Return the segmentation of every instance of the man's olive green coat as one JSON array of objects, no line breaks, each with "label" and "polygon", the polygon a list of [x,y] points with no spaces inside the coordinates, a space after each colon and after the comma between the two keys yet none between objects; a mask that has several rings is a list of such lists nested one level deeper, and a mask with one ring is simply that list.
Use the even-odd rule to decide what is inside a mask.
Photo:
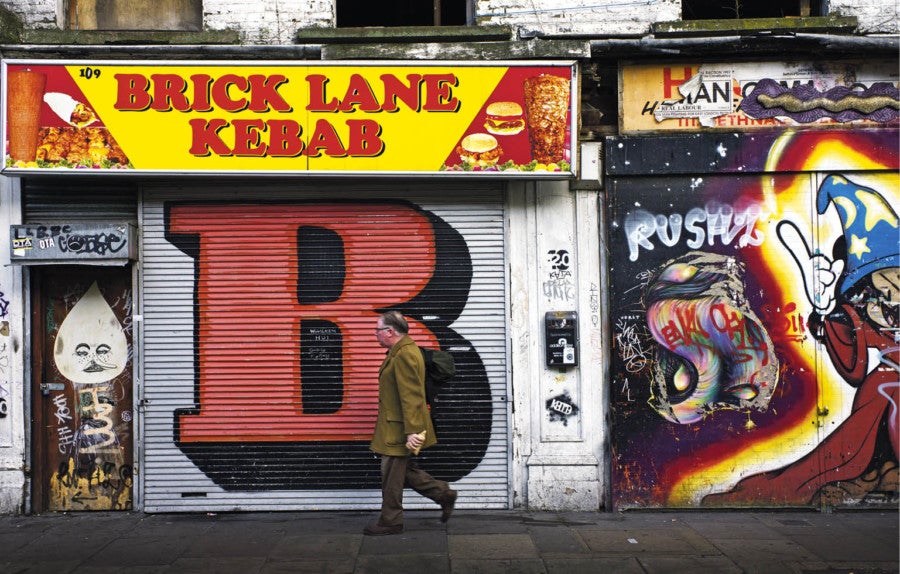
[{"label": "man's olive green coat", "polygon": [[393,456],[406,456],[412,454],[406,447],[407,435],[427,431],[422,449],[433,445],[437,442],[432,422],[425,401],[424,379],[425,371],[424,360],[420,350],[410,337],[404,336],[388,351],[379,371],[379,401],[378,416],[370,449],[379,454]]}]

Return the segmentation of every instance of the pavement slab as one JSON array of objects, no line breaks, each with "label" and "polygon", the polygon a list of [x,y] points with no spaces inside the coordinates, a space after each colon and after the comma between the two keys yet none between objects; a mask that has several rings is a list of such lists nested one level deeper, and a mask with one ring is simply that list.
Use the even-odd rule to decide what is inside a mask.
[{"label": "pavement slab", "polygon": [[467,574],[490,573],[589,574],[608,572],[619,574],[899,574],[900,539],[898,511],[818,512],[773,511],[581,512],[456,511],[448,524],[441,523],[434,511],[407,511],[403,534],[378,537],[363,536],[362,529],[378,517],[370,511],[148,514],[137,512],[109,513],[64,513],[35,516],[0,516],[0,574],[177,574],[382,573]]},{"label": "pavement slab", "polygon": [[510,560],[535,559],[539,557],[537,548],[531,536],[527,534],[481,534],[477,535],[450,535],[449,540],[449,549],[451,557],[455,560]]}]

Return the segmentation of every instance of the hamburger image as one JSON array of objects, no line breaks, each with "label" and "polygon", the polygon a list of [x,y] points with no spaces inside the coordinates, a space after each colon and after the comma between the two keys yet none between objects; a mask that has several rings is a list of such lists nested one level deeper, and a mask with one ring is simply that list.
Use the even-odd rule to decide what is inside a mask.
[{"label": "hamburger image", "polygon": [[484,126],[487,132],[497,135],[506,136],[514,135],[519,133],[524,129],[525,125],[522,108],[518,103],[509,101],[499,101],[489,104],[486,110],[486,120]]},{"label": "hamburger image", "polygon": [[503,152],[502,148],[498,144],[497,139],[492,135],[484,133],[475,133],[469,135],[464,138],[456,149],[462,161],[472,167],[488,168],[496,165]]}]

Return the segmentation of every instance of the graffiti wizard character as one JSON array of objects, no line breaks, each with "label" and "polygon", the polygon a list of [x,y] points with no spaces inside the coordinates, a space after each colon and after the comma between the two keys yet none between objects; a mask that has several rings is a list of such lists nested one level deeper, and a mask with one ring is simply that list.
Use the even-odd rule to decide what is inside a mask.
[{"label": "graffiti wizard character", "polygon": [[783,468],[749,477],[739,482],[731,492],[707,497],[705,503],[744,502],[762,498],[800,504],[839,502],[848,496],[858,499],[875,490],[896,490],[898,471],[898,400],[900,396],[900,268],[898,215],[881,194],[838,175],[831,175],[825,179],[818,191],[817,212],[825,215],[834,204],[842,225],[843,235],[836,239],[833,258],[811,253],[796,227],[788,221],[779,223],[778,236],[801,268],[813,273],[804,276],[807,296],[814,309],[808,321],[811,333],[825,348],[834,367],[846,382],[857,389],[849,417],[809,454]]}]

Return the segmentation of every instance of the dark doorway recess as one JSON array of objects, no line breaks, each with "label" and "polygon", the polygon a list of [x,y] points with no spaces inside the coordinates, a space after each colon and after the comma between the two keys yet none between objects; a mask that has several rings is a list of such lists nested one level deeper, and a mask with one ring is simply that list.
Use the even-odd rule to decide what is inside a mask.
[{"label": "dark doorway recess", "polygon": [[778,18],[790,16],[798,16],[805,17],[822,15],[822,0],[688,0],[683,0],[682,7],[682,16],[684,20],[728,19],[745,18]]},{"label": "dark doorway recess", "polygon": [[432,26],[462,26],[467,24],[467,6],[470,0],[397,0],[383,3],[367,0],[336,0],[336,26],[340,28],[347,27],[375,27]]}]

